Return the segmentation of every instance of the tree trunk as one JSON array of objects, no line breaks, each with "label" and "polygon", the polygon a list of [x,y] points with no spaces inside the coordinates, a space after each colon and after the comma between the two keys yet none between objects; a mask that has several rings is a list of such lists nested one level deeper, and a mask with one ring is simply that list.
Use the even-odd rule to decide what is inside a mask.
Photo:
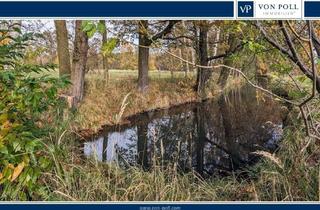
[{"label": "tree trunk", "polygon": [[108,136],[107,134],[104,138],[103,136],[103,142],[102,157],[102,162],[106,162],[108,161],[107,158],[108,153],[107,155],[108,142],[109,138],[108,140]]},{"label": "tree trunk", "polygon": [[[185,78],[187,75],[187,63],[184,61],[182,60],[187,60],[184,55],[185,55],[184,44],[186,43],[186,39],[184,37],[183,40],[184,43],[177,46],[178,51],[179,55],[180,59],[181,57],[180,64],[180,68],[177,70],[182,71],[185,73]],[[174,30],[174,35],[175,37],[179,36],[178,32],[176,31],[178,30]]]},{"label": "tree trunk", "polygon": [[216,32],[215,42],[216,42],[214,45],[213,52],[213,56],[216,56],[218,53],[219,43],[218,45],[220,38],[220,30],[219,28]]},{"label": "tree trunk", "polygon": [[[207,66],[208,64],[208,54],[207,43],[208,27],[205,25],[201,25],[200,28],[198,46],[198,56],[199,64],[202,66]],[[198,93],[202,98],[205,94],[205,90],[206,84],[210,78],[211,76],[212,70],[207,68],[203,68],[199,67],[198,69],[197,76],[197,91]]]},{"label": "tree trunk", "polygon": [[233,131],[232,120],[231,122],[232,116],[231,110],[228,107],[225,96],[221,96],[218,101],[220,111],[222,120],[222,124],[224,129],[224,140],[226,143],[226,153],[229,154],[230,160],[231,160],[230,165],[230,169],[237,169],[242,162],[243,162],[240,156],[239,152],[240,150],[239,145],[241,145],[235,142],[236,138]]},{"label": "tree trunk", "polygon": [[72,93],[75,99],[76,103],[80,102],[83,98],[84,90],[84,80],[86,68],[87,60],[88,48],[89,50],[88,42],[88,38],[85,32],[82,31],[81,27],[82,21],[80,20],[76,20],[75,32],[74,49],[72,65],[72,77],[73,89]]},{"label": "tree trunk", "polygon": [[[109,71],[107,61],[107,57],[103,55],[102,60],[103,65],[104,77],[108,83],[109,80]],[[107,42],[107,30],[105,27],[105,29],[102,35],[102,45]],[[106,27],[106,21],[104,20],[100,20],[101,25],[102,24]]]},{"label": "tree trunk", "polygon": [[[188,62],[185,62],[186,67],[185,71],[185,75],[187,78],[188,75],[189,70],[190,72],[190,66]],[[189,58],[189,50],[187,46],[185,49],[186,57],[184,58],[188,61],[190,61]]]},{"label": "tree trunk", "polygon": [[183,50],[182,48],[184,47],[180,46],[179,47],[178,49],[179,53],[179,57],[181,58],[180,62],[180,66],[181,66],[183,72],[186,72],[186,68],[185,63],[182,59],[184,59]]},{"label": "tree trunk", "polygon": [[[228,78],[230,74],[230,69],[225,67],[222,67],[218,81],[218,83],[220,86],[220,87],[224,88],[227,83]],[[228,39],[228,43],[229,47],[228,51],[234,51],[237,46],[238,42],[237,37],[236,38],[235,34],[230,34],[229,38]],[[232,66],[233,62],[233,61],[230,55],[229,55],[224,58],[223,64],[227,66]]]},{"label": "tree trunk", "polygon": [[[320,40],[316,34],[315,33],[314,28],[312,28],[312,31],[313,43],[317,56],[318,60],[320,57]],[[318,93],[320,93],[320,77],[318,76],[314,79],[316,79],[316,88]]]},{"label": "tree trunk", "polygon": [[[196,57],[196,55],[194,54],[196,54],[194,49],[192,48],[190,48],[191,58],[193,64],[197,64]],[[196,68],[194,65],[191,65],[191,71],[194,72],[195,72]]]},{"label": "tree trunk", "polygon": [[148,88],[149,78],[148,80],[149,60],[149,48],[148,48],[151,44],[147,34],[146,31],[148,28],[148,21],[142,19],[139,23],[139,43],[138,62],[138,86],[138,90],[142,92],[146,92]]},{"label": "tree trunk", "polygon": [[[186,56],[185,59],[188,61],[189,61],[189,51],[188,47],[189,40],[188,40],[185,38],[183,38],[183,43],[184,43],[188,46],[185,46],[182,48],[182,52],[183,50]],[[188,75],[189,70],[190,72],[190,67],[188,62],[187,62],[185,62],[185,77],[189,76]],[[186,27],[184,20],[183,22],[182,20],[182,24],[185,29]]]},{"label": "tree trunk", "polygon": [[142,124],[137,126],[137,133],[138,137],[137,146],[137,153],[138,159],[137,157],[137,162],[143,169],[147,169],[148,167],[148,134],[148,124]]},{"label": "tree trunk", "polygon": [[204,173],[204,151],[206,135],[205,125],[204,116],[203,116],[205,112],[203,112],[203,105],[199,105],[201,106],[198,106],[195,113],[196,117],[197,133],[196,150],[196,170],[202,177]]},{"label": "tree trunk", "polygon": [[65,20],[56,20],[54,21],[56,30],[57,50],[58,54],[59,70],[59,76],[68,75],[70,79],[71,73],[71,68],[69,51],[68,42],[68,33]]},{"label": "tree trunk", "polygon": [[318,93],[320,93],[320,77],[316,77],[316,88]]}]

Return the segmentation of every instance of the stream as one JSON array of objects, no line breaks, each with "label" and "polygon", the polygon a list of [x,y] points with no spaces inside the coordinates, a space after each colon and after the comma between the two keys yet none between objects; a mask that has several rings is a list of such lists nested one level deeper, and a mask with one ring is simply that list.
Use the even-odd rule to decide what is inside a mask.
[{"label": "stream", "polygon": [[158,110],[142,113],[128,118],[129,124],[105,127],[104,131],[100,133],[84,144],[84,153],[86,157],[95,156],[99,161],[118,163],[121,167],[138,166],[147,170],[154,166],[169,167],[176,167],[182,172],[188,172],[193,170],[205,177],[217,175],[228,175],[238,170],[253,165],[259,158],[252,153],[259,150],[273,152],[277,148],[283,132],[283,114],[281,110],[281,106],[278,102],[249,86],[244,86],[229,91],[214,98],[200,103],[191,103],[173,107],[168,109]]}]

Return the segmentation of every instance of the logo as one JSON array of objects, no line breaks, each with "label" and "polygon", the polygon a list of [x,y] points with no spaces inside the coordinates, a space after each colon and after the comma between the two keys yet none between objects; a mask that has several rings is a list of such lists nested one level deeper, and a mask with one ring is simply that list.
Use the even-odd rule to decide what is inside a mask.
[{"label": "logo", "polygon": [[238,17],[254,17],[254,5],[253,1],[240,1],[242,2],[238,2]]},{"label": "logo", "polygon": [[238,17],[254,18],[261,19],[302,19],[302,1],[300,0],[250,0],[252,1],[239,0],[237,5],[238,9]]},{"label": "logo", "polygon": [[302,15],[302,1],[300,0],[289,0],[291,1],[285,0],[255,0],[255,18],[268,19],[300,19]]}]

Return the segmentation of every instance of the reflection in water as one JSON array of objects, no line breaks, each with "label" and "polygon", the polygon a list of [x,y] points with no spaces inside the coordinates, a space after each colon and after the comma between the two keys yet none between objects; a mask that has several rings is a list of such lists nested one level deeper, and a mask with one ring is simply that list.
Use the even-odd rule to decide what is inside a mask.
[{"label": "reflection in water", "polygon": [[90,142],[85,143],[84,150],[86,156],[96,155],[98,160],[106,162],[115,162],[124,167],[130,165],[141,165],[145,170],[154,165],[168,166],[175,163],[181,171],[196,170],[200,175],[207,176],[218,174],[225,174],[254,162],[256,158],[251,153],[257,150],[266,150],[271,151],[275,149],[282,134],[282,122],[279,103],[249,87],[242,88],[233,90],[217,99],[209,100],[205,102],[180,106],[165,110],[144,113],[131,118],[130,125],[109,127],[97,138]]}]

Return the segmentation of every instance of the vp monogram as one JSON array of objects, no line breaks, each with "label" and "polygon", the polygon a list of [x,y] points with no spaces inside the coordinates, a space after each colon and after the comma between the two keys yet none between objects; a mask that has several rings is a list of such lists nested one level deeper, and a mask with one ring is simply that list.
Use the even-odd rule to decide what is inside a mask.
[{"label": "vp monogram", "polygon": [[243,6],[239,6],[239,7],[241,11],[241,13],[248,13],[252,10],[252,6],[250,5],[245,5]]},{"label": "vp monogram", "polygon": [[252,1],[239,1],[238,4],[238,17],[253,17],[254,15],[254,2]]}]

